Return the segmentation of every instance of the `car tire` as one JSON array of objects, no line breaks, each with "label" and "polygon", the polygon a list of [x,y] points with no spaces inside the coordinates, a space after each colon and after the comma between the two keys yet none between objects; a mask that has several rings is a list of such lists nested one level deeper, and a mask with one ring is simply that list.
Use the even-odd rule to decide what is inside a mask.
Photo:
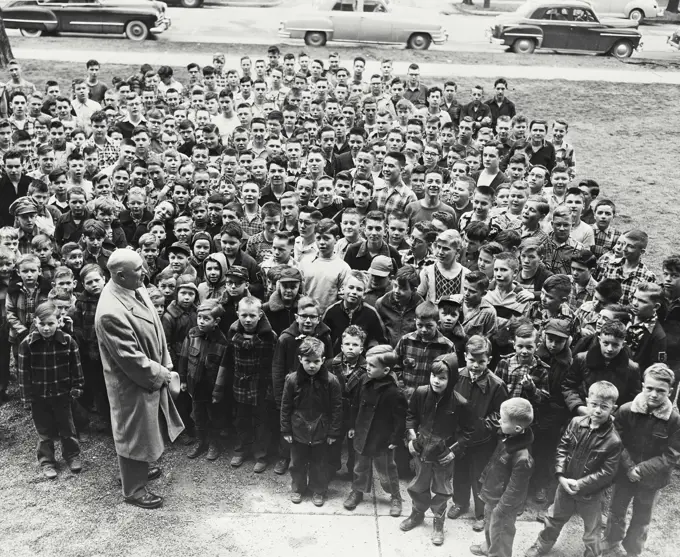
[{"label": "car tire", "polygon": [[413,33],[409,38],[407,44],[407,48],[414,50],[427,50],[430,46],[432,41],[430,36],[428,34],[420,33]]},{"label": "car tire", "polygon": [[125,29],[125,34],[127,38],[133,41],[142,41],[146,40],[149,34],[149,29],[147,25],[143,22],[138,20],[132,20],[127,23]]},{"label": "car tire", "polygon": [[40,37],[43,33],[43,30],[39,29],[29,29],[21,28],[20,31],[21,35],[25,37],[32,38],[36,38]]},{"label": "car tire", "polygon": [[638,9],[633,9],[629,14],[628,18],[631,20],[636,21],[640,24],[644,18],[644,13],[642,10]]},{"label": "car tire", "polygon": [[632,55],[634,49],[632,43],[627,40],[618,40],[613,46],[610,51],[611,55],[619,59],[623,59],[628,58]]},{"label": "car tire", "polygon": [[181,0],[180,5],[185,8],[199,8],[203,6],[203,0]]},{"label": "car tire", "polygon": [[512,48],[513,52],[520,54],[529,54],[533,53],[536,47],[536,42],[534,39],[526,38],[522,38],[517,40],[513,43]]},{"label": "car tire", "polygon": [[310,31],[305,34],[304,42],[307,46],[316,47],[324,47],[327,41],[327,37],[325,32]]}]

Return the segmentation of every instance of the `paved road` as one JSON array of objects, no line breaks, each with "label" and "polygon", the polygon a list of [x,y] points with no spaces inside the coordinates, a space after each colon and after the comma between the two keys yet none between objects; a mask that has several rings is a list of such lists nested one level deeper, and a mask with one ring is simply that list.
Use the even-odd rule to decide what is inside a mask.
[{"label": "paved road", "polygon": [[[204,42],[230,44],[272,44],[280,42],[277,33],[280,21],[295,11],[304,9],[302,0],[285,0],[281,6],[269,8],[229,7],[212,2],[201,9],[168,8],[169,14],[173,22],[173,27],[159,38],[163,42]],[[477,15],[465,15],[456,13],[452,15],[440,15],[441,21],[449,33],[450,38],[447,44],[440,46],[432,45],[433,50],[461,52],[500,52],[503,48],[490,44],[485,38],[484,32],[491,24],[493,18]],[[669,25],[645,25],[640,28],[644,36],[644,50],[634,55],[643,58],[678,58],[678,52],[670,49],[664,42],[675,26]],[[437,7],[443,7],[444,3],[438,0],[396,0],[401,3],[411,4],[415,2],[422,7],[428,6],[435,14],[439,11]],[[64,48],[77,48],[71,41],[64,38]],[[285,44],[302,44],[302,41],[291,41]],[[8,35],[16,35],[17,31],[9,30]]]}]

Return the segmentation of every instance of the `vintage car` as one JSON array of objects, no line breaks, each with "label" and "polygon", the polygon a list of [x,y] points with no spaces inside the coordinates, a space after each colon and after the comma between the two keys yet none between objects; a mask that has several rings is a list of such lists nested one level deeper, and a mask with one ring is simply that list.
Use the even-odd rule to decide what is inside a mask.
[{"label": "vintage car", "polygon": [[43,33],[52,34],[62,32],[119,34],[123,33],[131,40],[142,41],[148,38],[150,34],[156,35],[165,31],[171,26],[171,21],[166,12],[167,4],[154,0],[10,0],[1,11],[6,28],[19,29],[25,37],[40,37]]},{"label": "vintage car", "polygon": [[446,30],[432,13],[422,9],[394,6],[387,0],[320,0],[317,4],[296,10],[290,17],[280,23],[279,36],[285,39],[303,39],[308,46],[323,47],[327,41],[364,42],[370,43],[401,44],[416,50],[427,50],[431,44],[444,44],[448,38]]},{"label": "vintage car", "polygon": [[493,26],[487,32],[492,43],[509,46],[515,53],[530,54],[537,48],[559,51],[576,51],[607,54],[620,58],[627,58],[642,45],[642,34],[636,29],[638,21],[620,19],[600,20],[594,12],[589,2],[580,0],[566,1],[539,1],[526,2],[514,12],[497,17]]},{"label": "vintage car", "polygon": [[670,46],[678,50],[680,50],[680,28],[678,28],[673,34],[668,37],[667,42]]},{"label": "vintage car", "polygon": [[664,16],[665,10],[659,6],[655,0],[589,0],[590,3],[594,10],[599,16],[618,17],[623,17],[640,22],[644,19],[651,19]]}]

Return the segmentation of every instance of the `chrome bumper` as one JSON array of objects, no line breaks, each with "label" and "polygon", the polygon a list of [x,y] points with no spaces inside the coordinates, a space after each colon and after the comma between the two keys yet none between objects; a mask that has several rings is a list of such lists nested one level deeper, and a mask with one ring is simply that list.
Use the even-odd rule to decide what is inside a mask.
[{"label": "chrome bumper", "polygon": [[171,20],[169,17],[165,17],[155,23],[157,24],[149,31],[154,34],[158,34],[162,33],[171,27]]},{"label": "chrome bumper", "polygon": [[441,45],[445,44],[448,40],[449,36],[448,32],[444,31],[440,33],[432,36],[432,42],[436,45]]}]

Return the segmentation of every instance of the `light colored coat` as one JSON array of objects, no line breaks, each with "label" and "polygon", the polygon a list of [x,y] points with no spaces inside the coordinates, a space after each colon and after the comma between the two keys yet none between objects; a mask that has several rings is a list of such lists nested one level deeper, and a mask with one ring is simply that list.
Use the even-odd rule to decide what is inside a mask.
[{"label": "light colored coat", "polygon": [[113,436],[117,455],[134,460],[152,462],[160,457],[164,449],[159,412],[163,412],[170,440],[174,441],[184,428],[182,421],[161,375],[171,363],[162,325],[145,288],[139,289],[145,304],[135,298],[135,292],[122,287],[110,281],[102,291],[95,318],[95,325],[111,410]]}]

